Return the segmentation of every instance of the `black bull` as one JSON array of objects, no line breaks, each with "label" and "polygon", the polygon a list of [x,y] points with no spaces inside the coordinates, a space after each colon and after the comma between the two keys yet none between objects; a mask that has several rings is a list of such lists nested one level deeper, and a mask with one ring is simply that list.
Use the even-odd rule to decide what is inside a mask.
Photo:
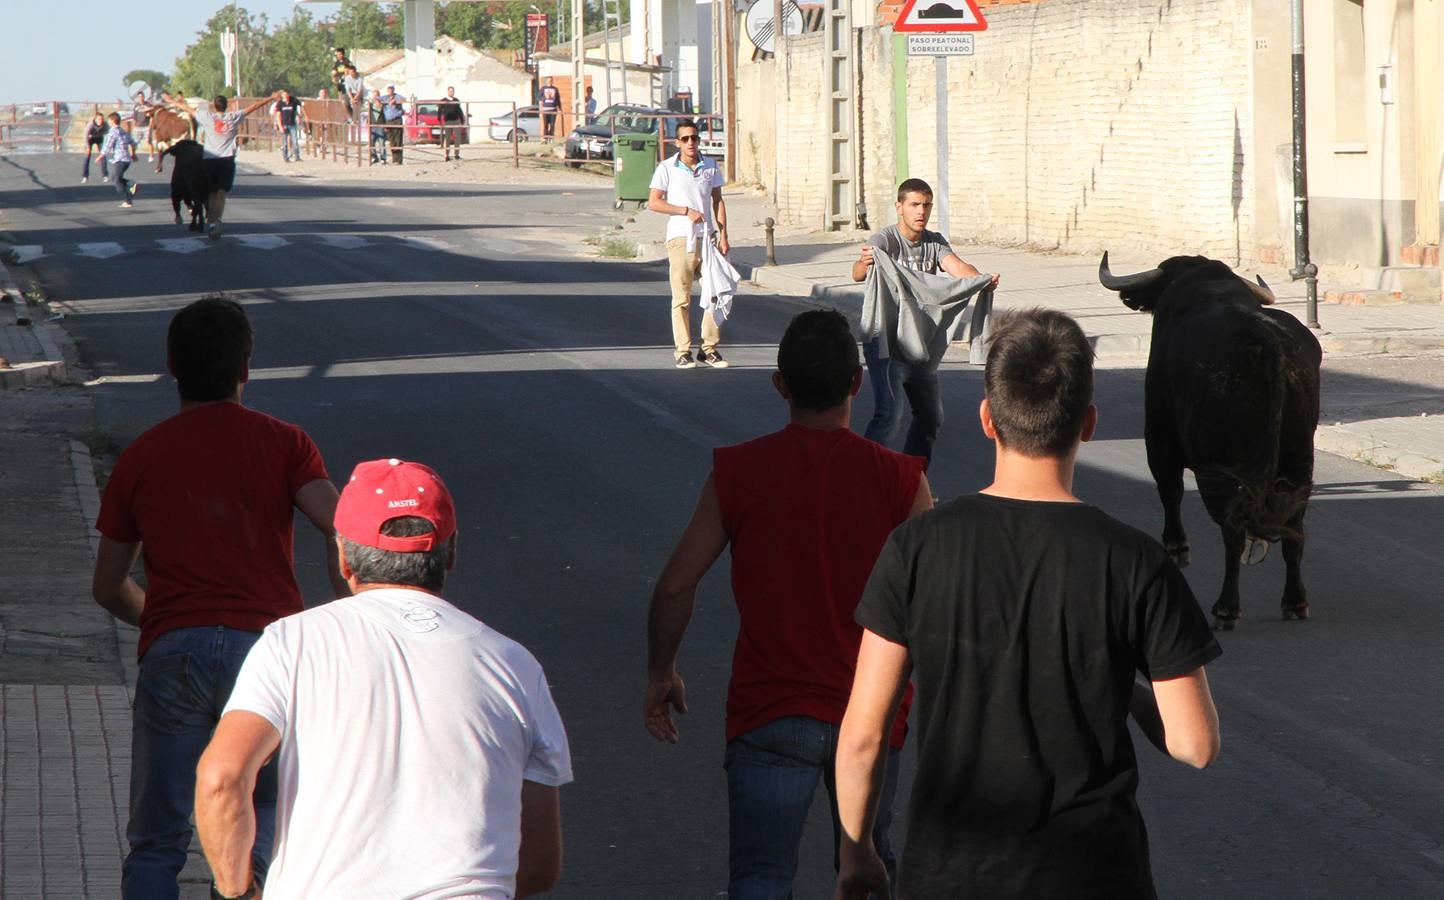
[{"label": "black bull", "polygon": [[202,145],[192,140],[179,140],[170,145],[165,152],[175,158],[170,185],[170,196],[177,225],[182,223],[181,208],[183,202],[189,210],[191,217],[189,231],[201,231],[205,228],[206,204],[210,192],[207,174],[204,163]]},{"label": "black bull", "polygon": [[1231,630],[1241,616],[1238,583],[1240,565],[1261,560],[1271,542],[1281,540],[1287,576],[1281,602],[1283,619],[1307,619],[1308,605],[1300,571],[1304,542],[1303,522],[1312,486],[1315,432],[1319,414],[1321,346],[1309,329],[1288,313],[1267,307],[1274,297],[1265,284],[1245,282],[1221,262],[1201,257],[1172,257],[1150,271],[1129,276],[1112,276],[1105,252],[1098,272],[1101,284],[1117,292],[1128,307],[1153,314],[1151,345],[1145,380],[1145,438],[1148,462],[1164,509],[1163,543],[1180,567],[1189,563],[1189,546],[1180,515],[1184,468],[1193,469],[1202,501],[1223,533],[1225,573],[1220,595],[1212,610],[1217,628]]}]

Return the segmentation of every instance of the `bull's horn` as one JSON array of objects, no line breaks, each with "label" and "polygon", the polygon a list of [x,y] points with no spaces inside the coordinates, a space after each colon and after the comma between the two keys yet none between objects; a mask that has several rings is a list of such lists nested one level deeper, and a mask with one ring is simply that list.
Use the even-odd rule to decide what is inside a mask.
[{"label": "bull's horn", "polygon": [[1257,284],[1246,282],[1250,290],[1263,305],[1271,305],[1275,302],[1276,297],[1261,276],[1256,276]]},{"label": "bull's horn", "polygon": [[1163,271],[1157,268],[1126,276],[1115,276],[1111,274],[1108,264],[1108,252],[1105,251],[1100,263],[1098,276],[1101,284],[1106,288],[1115,292],[1149,287],[1164,275]]}]

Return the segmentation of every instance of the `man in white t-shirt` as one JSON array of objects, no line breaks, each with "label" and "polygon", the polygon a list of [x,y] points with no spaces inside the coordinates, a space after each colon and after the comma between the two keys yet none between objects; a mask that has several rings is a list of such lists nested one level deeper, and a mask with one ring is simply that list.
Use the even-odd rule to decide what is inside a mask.
[{"label": "man in white t-shirt", "polygon": [[263,888],[267,900],[352,896],[432,898],[465,896],[509,900],[549,890],[559,878],[561,862],[559,786],[573,780],[567,738],[541,667],[527,650],[441,598],[445,574],[455,562],[456,515],[444,482],[425,465],[392,459],[358,464],[336,507],[335,524],[344,574],[355,596],[282,619],[269,626],[246,658],[216,732],[197,769],[196,819],[213,878],[212,897],[255,897],[250,847],[255,825],[250,798],[262,762],[278,755],[275,853]]},{"label": "man in white t-shirt", "polygon": [[[668,216],[666,235],[672,302],[672,323],[676,369],[690,369],[696,366],[692,353],[690,325],[691,289],[700,272],[704,241],[715,240],[717,249],[725,256],[729,250],[726,209],[721,190],[726,180],[714,161],[701,154],[699,130],[694,120],[682,119],[675,126],[678,152],[658,164],[650,185],[648,209]],[[711,315],[703,314],[700,361],[715,368],[726,368],[728,364],[717,351],[721,331]]]},{"label": "man in white t-shirt", "polygon": [[228,111],[228,98],[224,95],[216,95],[209,106],[198,109],[190,104],[183,96],[167,97],[169,101],[189,112],[203,130],[203,162],[211,192],[207,200],[208,238],[213,241],[220,239],[227,197],[234,187],[238,131],[243,119],[258,109],[281,98],[283,92],[277,91],[267,97],[259,98],[241,111]]}]

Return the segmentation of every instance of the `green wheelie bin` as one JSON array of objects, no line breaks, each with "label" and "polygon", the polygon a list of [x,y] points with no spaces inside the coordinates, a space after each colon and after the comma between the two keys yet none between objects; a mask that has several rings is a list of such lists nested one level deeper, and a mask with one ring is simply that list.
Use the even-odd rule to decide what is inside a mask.
[{"label": "green wheelie bin", "polygon": [[612,143],[615,193],[614,208],[621,209],[623,204],[628,201],[643,203],[648,199],[650,183],[658,161],[658,137],[655,133],[620,133],[615,136]]}]

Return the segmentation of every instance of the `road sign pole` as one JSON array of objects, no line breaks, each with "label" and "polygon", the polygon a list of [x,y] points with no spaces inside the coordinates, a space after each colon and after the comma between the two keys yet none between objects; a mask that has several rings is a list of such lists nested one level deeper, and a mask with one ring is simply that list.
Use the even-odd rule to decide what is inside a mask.
[{"label": "road sign pole", "polygon": [[950,233],[949,177],[948,168],[949,146],[948,112],[947,56],[937,56],[935,62],[937,183],[935,198],[938,230],[946,240],[951,240]]}]

